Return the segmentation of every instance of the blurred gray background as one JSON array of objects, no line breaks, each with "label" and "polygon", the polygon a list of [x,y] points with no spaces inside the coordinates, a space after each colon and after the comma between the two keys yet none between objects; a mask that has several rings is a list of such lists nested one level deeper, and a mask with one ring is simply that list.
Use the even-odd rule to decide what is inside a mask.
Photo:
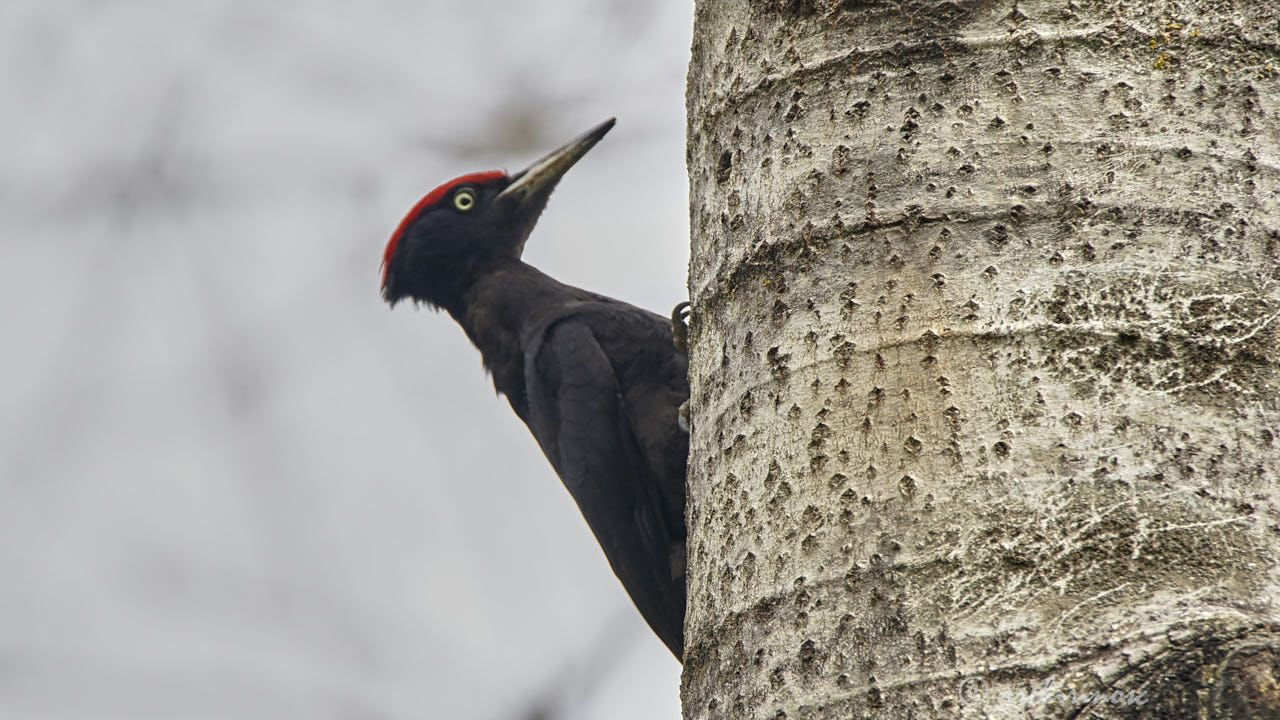
[{"label": "blurred gray background", "polygon": [[0,719],[677,718],[679,667],[632,609],[570,498],[450,318],[405,304],[390,312],[378,295],[378,267],[386,240],[406,210],[430,188],[464,172],[502,167],[513,171],[610,115],[619,125],[561,183],[527,248],[526,259],[558,278],[665,313],[685,295],[687,228],[683,93],[692,19],[689,5],[638,0],[544,0],[502,4],[391,0],[357,3],[10,0],[0,6],[0,294],[0,329]]}]

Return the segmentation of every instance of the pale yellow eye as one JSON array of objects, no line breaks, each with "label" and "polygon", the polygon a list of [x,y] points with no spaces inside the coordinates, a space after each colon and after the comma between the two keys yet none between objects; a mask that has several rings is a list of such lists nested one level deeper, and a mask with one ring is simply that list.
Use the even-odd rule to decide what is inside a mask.
[{"label": "pale yellow eye", "polygon": [[453,201],[455,208],[461,211],[470,211],[475,205],[476,199],[473,193],[467,190],[463,190],[455,194]]}]

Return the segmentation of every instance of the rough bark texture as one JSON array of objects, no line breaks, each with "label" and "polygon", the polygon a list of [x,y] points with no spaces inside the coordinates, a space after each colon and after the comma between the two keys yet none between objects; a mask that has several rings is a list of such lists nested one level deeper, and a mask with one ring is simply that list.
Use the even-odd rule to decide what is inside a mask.
[{"label": "rough bark texture", "polygon": [[1042,2],[882,2],[698,0],[688,100],[693,211],[689,613],[683,698],[687,718],[1280,717],[1280,192],[1280,3],[1258,1]]}]

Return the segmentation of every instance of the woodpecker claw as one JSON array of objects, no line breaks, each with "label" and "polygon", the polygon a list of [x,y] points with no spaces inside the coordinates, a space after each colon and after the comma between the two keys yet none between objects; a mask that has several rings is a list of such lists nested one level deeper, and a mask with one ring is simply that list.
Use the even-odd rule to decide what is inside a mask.
[{"label": "woodpecker claw", "polygon": [[686,301],[676,305],[671,314],[671,322],[674,344],[677,350],[687,355],[688,351],[688,321],[691,311],[690,303]]},{"label": "woodpecker claw", "polygon": [[[671,324],[673,336],[673,343],[678,352],[688,356],[688,319],[691,313],[691,304],[686,301],[677,304],[671,313]],[[678,407],[677,420],[679,428],[686,433],[690,433],[690,416],[688,399]]]}]

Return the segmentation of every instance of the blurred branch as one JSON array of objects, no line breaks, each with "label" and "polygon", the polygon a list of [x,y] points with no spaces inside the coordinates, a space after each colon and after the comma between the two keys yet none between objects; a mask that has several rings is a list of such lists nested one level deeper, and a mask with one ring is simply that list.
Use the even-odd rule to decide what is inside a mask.
[{"label": "blurred branch", "polygon": [[570,657],[542,690],[529,700],[526,708],[514,716],[518,720],[563,720],[574,716],[574,707],[601,685],[620,665],[637,633],[627,631],[635,626],[628,615],[636,611],[628,604],[624,611],[617,613],[612,620],[602,626],[602,630],[585,652]]}]

